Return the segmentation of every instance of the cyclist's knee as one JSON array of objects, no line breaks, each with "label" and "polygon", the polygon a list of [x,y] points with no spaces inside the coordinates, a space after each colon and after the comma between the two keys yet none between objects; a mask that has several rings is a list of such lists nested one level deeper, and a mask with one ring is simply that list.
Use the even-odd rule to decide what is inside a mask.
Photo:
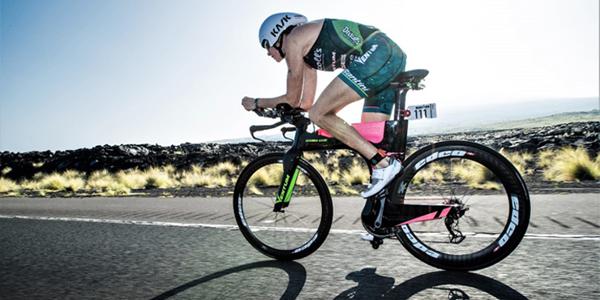
[{"label": "cyclist's knee", "polygon": [[309,111],[309,119],[314,123],[318,125],[320,125],[321,121],[325,114],[324,114],[318,109],[317,105],[313,105]]}]

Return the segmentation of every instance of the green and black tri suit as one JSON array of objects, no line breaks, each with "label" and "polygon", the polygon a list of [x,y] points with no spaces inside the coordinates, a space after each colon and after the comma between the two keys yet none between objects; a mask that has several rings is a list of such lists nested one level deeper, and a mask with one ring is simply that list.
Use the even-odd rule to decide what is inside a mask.
[{"label": "green and black tri suit", "polygon": [[377,112],[391,114],[394,102],[394,91],[388,84],[401,72],[405,70],[406,56],[400,48],[390,39],[376,28],[350,21],[333,19],[324,19],[322,28],[316,41],[304,58],[305,63],[318,70],[331,71],[339,68],[346,69],[337,76],[365,99],[363,112]]}]

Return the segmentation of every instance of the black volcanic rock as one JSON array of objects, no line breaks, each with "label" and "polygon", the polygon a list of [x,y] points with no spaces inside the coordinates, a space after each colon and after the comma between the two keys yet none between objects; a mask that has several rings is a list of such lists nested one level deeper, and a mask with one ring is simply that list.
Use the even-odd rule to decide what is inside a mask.
[{"label": "black volcanic rock", "polygon": [[[226,160],[238,164],[244,161],[249,161],[263,153],[285,151],[291,144],[282,142],[267,143],[219,144],[212,143],[196,144],[188,143],[164,147],[157,145],[143,144],[139,145],[97,146],[93,148],[51,152],[51,151],[19,153],[5,152],[0,153],[0,172],[6,177],[15,180],[30,179],[37,173],[63,172],[67,170],[75,170],[89,174],[94,171],[105,170],[112,172],[134,168],[143,169],[160,166],[171,165],[178,169],[186,169],[194,165],[209,166]],[[456,133],[440,135],[414,136],[408,138],[408,147],[414,149],[439,141],[450,140],[464,140],[479,143],[498,150],[504,148],[510,151],[526,151],[534,153],[546,149],[558,149],[566,146],[583,147],[594,156],[600,151],[600,122],[586,122],[584,123],[570,123],[553,126],[525,129],[514,129]],[[353,161],[341,159],[339,165],[350,165]],[[327,151],[327,155],[332,155],[332,151]]]}]

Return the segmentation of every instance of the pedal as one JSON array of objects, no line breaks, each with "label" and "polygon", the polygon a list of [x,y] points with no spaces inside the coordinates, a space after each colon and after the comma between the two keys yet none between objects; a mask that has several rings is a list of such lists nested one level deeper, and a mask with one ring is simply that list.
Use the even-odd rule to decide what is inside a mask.
[{"label": "pedal", "polygon": [[365,241],[369,241],[373,249],[378,249],[381,244],[383,244],[383,239],[376,237],[368,233],[362,233],[361,235],[361,239]]},{"label": "pedal", "polygon": [[374,249],[378,249],[380,245],[384,244],[383,243],[383,239],[374,237],[373,241],[370,242],[373,248]]}]

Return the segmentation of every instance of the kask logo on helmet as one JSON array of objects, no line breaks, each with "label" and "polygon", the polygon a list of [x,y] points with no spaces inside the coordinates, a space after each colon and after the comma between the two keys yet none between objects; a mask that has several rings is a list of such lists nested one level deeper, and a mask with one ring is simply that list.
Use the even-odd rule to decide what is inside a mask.
[{"label": "kask logo on helmet", "polygon": [[273,37],[277,38],[281,30],[285,28],[285,24],[291,20],[291,16],[290,18],[288,15],[284,15],[286,16],[283,16],[278,24],[277,23],[273,29],[272,29],[270,33]]}]

